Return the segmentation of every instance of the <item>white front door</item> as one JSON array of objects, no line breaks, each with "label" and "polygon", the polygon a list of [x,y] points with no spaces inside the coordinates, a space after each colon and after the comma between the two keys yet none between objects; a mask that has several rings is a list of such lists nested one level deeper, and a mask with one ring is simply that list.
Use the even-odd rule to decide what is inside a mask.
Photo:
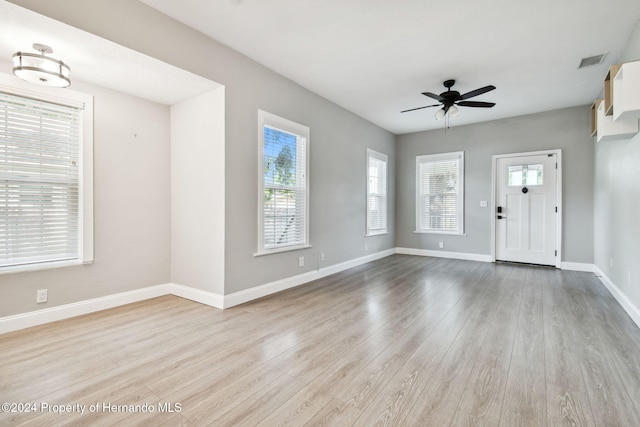
[{"label": "white front door", "polygon": [[496,203],[495,212],[496,248],[496,260],[528,263],[555,266],[557,251],[556,245],[557,219],[557,154],[538,154],[513,157],[501,157],[496,159]]}]

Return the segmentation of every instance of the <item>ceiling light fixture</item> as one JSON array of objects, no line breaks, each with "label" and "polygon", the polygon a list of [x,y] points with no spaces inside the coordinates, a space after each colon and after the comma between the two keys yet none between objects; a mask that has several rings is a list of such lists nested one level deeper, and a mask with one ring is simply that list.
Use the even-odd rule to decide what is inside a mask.
[{"label": "ceiling light fixture", "polygon": [[34,43],[32,48],[41,54],[18,52],[13,55],[13,73],[22,80],[47,86],[64,88],[70,86],[70,68],[63,62],[54,58],[44,55],[53,53],[52,48],[46,45]]},{"label": "ceiling light fixture", "polygon": [[452,106],[448,108],[444,107],[440,109],[436,112],[434,116],[436,120],[439,120],[447,116],[447,118],[456,118],[459,114],[459,109],[454,105],[452,105]]}]

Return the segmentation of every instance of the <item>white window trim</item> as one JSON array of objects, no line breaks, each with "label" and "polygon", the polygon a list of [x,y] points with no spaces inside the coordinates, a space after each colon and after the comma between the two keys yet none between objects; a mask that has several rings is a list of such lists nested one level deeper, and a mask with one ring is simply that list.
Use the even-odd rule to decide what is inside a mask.
[{"label": "white window trim", "polygon": [[[258,112],[258,249],[254,257],[297,250],[311,247],[309,240],[309,180],[310,173],[309,169],[310,137],[310,128],[300,124],[259,109]],[[304,243],[300,244],[266,249],[264,246],[264,125],[273,127],[305,138],[305,198],[304,202],[305,206],[304,223]]]},{"label": "white window trim", "polygon": [[[366,193],[366,204],[365,208],[366,212],[365,219],[365,237],[388,234],[388,156],[384,154],[371,149],[367,149]],[[384,228],[380,229],[372,230],[369,227],[369,197],[371,193],[369,174],[371,157],[386,163],[385,173],[385,178],[387,191],[384,196],[385,220]]]},{"label": "white window trim", "polygon": [[[464,235],[464,189],[465,185],[464,172],[464,151],[435,154],[416,156],[415,205],[415,233],[434,234],[459,235]],[[448,231],[428,229],[419,229],[420,219],[420,213],[419,209],[420,203],[420,177],[419,164],[425,161],[435,161],[455,159],[459,159],[459,182],[460,186],[457,201],[457,231]]]},{"label": "white window trim", "polygon": [[80,148],[82,161],[82,168],[79,175],[80,195],[81,193],[79,220],[81,225],[80,230],[81,235],[79,253],[79,259],[68,261],[55,261],[4,267],[0,269],[0,273],[41,270],[45,269],[92,263],[94,259],[94,219],[93,182],[93,96],[83,93],[68,89],[63,89],[40,86],[20,80],[16,77],[0,73],[0,91],[15,95],[83,109],[82,120],[82,143]]}]

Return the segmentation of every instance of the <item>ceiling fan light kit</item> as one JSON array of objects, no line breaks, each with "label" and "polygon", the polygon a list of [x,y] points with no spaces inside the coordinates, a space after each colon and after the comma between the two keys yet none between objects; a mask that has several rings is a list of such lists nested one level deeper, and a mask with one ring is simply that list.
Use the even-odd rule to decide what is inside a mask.
[{"label": "ceiling fan light kit", "polygon": [[429,92],[424,92],[421,94],[436,100],[441,103],[400,111],[403,113],[437,106],[441,107],[435,114],[435,119],[439,120],[446,116],[449,118],[456,118],[459,114],[458,106],[481,108],[492,108],[496,103],[476,101],[467,101],[467,99],[477,96],[496,89],[494,85],[490,85],[462,94],[451,89],[455,83],[455,80],[451,79],[442,83],[448,90],[439,95]]},{"label": "ceiling fan light kit", "polygon": [[53,53],[52,48],[46,45],[35,43],[33,45],[34,50],[39,51],[40,54],[20,52],[13,54],[13,73],[21,79],[29,82],[47,86],[64,88],[70,86],[70,68],[63,62],[52,57],[45,55]]},{"label": "ceiling fan light kit", "polygon": [[450,118],[454,118],[458,116],[459,114],[459,109],[454,105],[450,107],[448,111],[448,114]]}]

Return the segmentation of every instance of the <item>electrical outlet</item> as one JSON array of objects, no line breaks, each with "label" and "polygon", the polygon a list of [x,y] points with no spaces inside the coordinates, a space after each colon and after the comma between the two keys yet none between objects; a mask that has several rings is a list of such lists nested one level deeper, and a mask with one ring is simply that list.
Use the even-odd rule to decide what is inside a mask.
[{"label": "electrical outlet", "polygon": [[37,303],[43,303],[47,302],[48,298],[47,289],[42,289],[37,291]]},{"label": "electrical outlet", "polygon": [[443,249],[444,245],[443,242],[439,242],[438,245],[440,249]]},{"label": "electrical outlet", "polygon": [[325,254],[323,251],[320,255],[320,259],[321,261],[325,261]]},{"label": "electrical outlet", "polygon": [[613,268],[613,259],[611,256],[610,261],[610,268]]},{"label": "electrical outlet", "polygon": [[481,201],[480,202],[480,207],[484,207],[484,208],[488,207],[488,201],[483,201],[485,200]]},{"label": "electrical outlet", "polygon": [[300,256],[299,259],[299,267],[304,267],[305,262],[304,257],[305,256]]},{"label": "electrical outlet", "polygon": [[368,246],[366,243],[364,246],[364,250],[367,251],[368,251]]},{"label": "electrical outlet", "polygon": [[626,272],[628,273],[628,285],[631,286],[631,273],[630,271]]}]

